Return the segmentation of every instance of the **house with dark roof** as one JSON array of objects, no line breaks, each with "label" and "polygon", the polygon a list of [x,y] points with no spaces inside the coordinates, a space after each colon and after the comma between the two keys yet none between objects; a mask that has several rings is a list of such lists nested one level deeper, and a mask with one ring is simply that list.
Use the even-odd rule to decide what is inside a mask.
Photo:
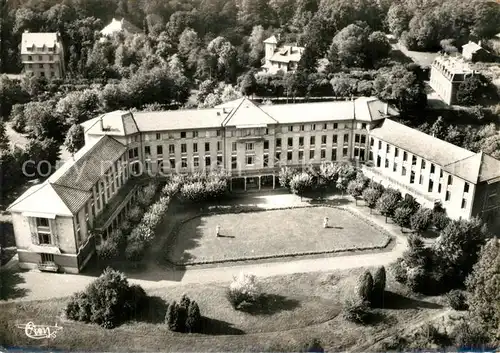
[{"label": "house with dark roof", "polygon": [[82,123],[85,133],[85,146],[43,183],[32,187],[7,208],[12,215],[21,268],[61,268],[67,272],[79,272],[89,260],[102,240],[109,236],[127,216],[128,209],[136,197],[141,175],[159,177],[224,169],[230,176],[230,188],[234,191],[273,189],[279,187],[278,177],[281,167],[306,168],[332,162],[355,163],[362,166],[367,176],[415,197],[422,205],[432,207],[437,203],[441,204],[452,219],[479,216],[491,221],[499,218],[500,161],[481,153],[477,154],[407,127],[392,120],[399,112],[373,96],[347,101],[273,105],[260,105],[244,97],[212,108],[153,112],[112,111]]},{"label": "house with dark roof", "polygon": [[265,56],[263,60],[262,72],[274,74],[281,70],[285,73],[287,72],[296,70],[299,61],[305,49],[304,47],[300,47],[292,44],[286,44],[278,46],[278,38],[274,35],[264,40],[265,52]]},{"label": "house with dark roof", "polygon": [[[136,186],[129,182],[130,173],[126,167],[126,157],[127,147],[109,135],[103,135],[97,140],[88,143],[44,182],[29,189],[7,208],[12,217],[20,268],[29,269],[35,268],[46,269],[57,269],[69,273],[78,273],[94,254],[96,237],[92,234],[92,230],[103,234],[104,238],[124,219],[127,211],[136,196]],[[112,203],[112,213],[106,212]]]}]

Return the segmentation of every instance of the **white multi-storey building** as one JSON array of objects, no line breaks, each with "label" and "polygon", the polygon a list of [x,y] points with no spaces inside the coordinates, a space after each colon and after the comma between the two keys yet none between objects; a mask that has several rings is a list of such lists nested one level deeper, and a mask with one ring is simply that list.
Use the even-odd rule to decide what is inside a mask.
[{"label": "white multi-storey building", "polygon": [[159,176],[223,168],[230,173],[232,191],[278,187],[277,176],[282,166],[304,167],[325,162],[352,162],[360,164],[367,175],[387,186],[392,185],[428,207],[440,200],[451,218],[479,216],[491,220],[499,215],[500,162],[482,153],[476,154],[399,124],[389,118],[398,114],[386,104],[374,98],[361,98],[351,101],[258,106],[246,97],[211,109],[141,112],[114,111],[89,120],[83,124],[85,131],[85,147],[42,184],[32,187],[10,206],[21,267],[28,268],[55,263],[68,272],[79,272],[93,253],[96,245],[88,229],[94,229],[108,235],[119,224],[137,193],[137,179],[129,177],[146,173]]},{"label": "white multi-storey building", "polygon": [[24,66],[24,73],[32,73],[32,74],[39,77],[56,78],[63,78],[65,71],[65,65],[63,45],[59,33],[32,33],[26,32],[22,34],[21,47],[21,59]]},{"label": "white multi-storey building", "polygon": [[459,85],[469,76],[474,74],[473,70],[467,62],[461,57],[453,57],[445,55],[441,56],[437,56],[431,66],[430,81],[430,85],[432,88],[446,104],[451,105],[456,103],[456,93]]}]

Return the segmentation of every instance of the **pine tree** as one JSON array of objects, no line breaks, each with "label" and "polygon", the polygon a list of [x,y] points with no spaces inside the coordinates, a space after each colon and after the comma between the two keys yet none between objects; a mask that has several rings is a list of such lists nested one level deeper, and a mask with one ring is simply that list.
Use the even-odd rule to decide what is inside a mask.
[{"label": "pine tree", "polygon": [[373,285],[374,283],[373,278],[370,272],[369,271],[365,271],[363,275],[360,278],[358,286],[358,294],[362,302],[366,302],[367,304],[371,305],[373,297]]},{"label": "pine tree", "polygon": [[176,301],[174,301],[168,306],[166,314],[165,321],[165,322],[170,330],[178,332],[180,330],[179,319],[179,306]]},{"label": "pine tree", "polygon": [[373,283],[373,300],[376,305],[381,306],[383,307],[386,282],[386,271],[384,266],[380,266],[375,273]]},{"label": "pine tree", "polygon": [[196,332],[200,332],[201,326],[201,315],[200,310],[198,304],[194,301],[192,301],[189,305],[188,311],[187,312],[186,327],[186,331],[192,333]]}]

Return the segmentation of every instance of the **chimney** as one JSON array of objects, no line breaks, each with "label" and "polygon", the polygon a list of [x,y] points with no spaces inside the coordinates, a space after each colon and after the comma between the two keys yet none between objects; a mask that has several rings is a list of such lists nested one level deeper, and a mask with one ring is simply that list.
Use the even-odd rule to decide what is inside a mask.
[{"label": "chimney", "polygon": [[23,33],[29,33],[29,30],[27,29],[23,31],[25,32]]},{"label": "chimney", "polygon": [[384,115],[387,116],[388,114],[388,103],[385,103],[384,108]]},{"label": "chimney", "polygon": [[277,33],[276,38],[277,36],[277,41],[279,42],[280,41],[281,33]]},{"label": "chimney", "polygon": [[103,123],[103,119],[101,116],[100,123],[101,131],[105,131]]},{"label": "chimney", "polygon": [[481,47],[482,42],[480,39],[478,42],[479,47],[480,45]]}]

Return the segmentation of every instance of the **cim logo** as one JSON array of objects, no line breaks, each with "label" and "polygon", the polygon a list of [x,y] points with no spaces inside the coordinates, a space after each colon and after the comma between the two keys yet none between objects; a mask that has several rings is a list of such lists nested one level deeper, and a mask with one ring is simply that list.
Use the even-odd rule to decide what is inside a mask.
[{"label": "cim logo", "polygon": [[28,322],[27,324],[20,324],[16,326],[19,328],[24,329],[26,336],[32,339],[56,338],[56,335],[58,331],[62,330],[62,327],[57,326],[57,322],[54,326],[46,325],[36,325],[32,322]]}]

